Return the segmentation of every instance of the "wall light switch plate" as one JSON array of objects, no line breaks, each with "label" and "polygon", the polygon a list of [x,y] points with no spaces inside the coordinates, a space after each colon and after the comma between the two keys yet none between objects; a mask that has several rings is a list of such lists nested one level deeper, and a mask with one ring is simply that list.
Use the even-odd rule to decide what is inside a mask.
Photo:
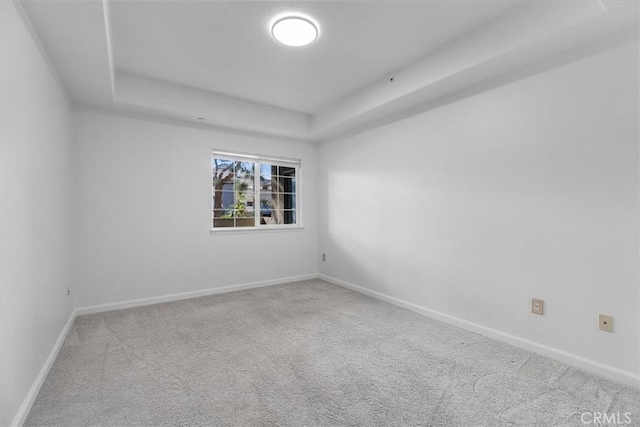
[{"label": "wall light switch plate", "polygon": [[543,315],[544,309],[544,301],[540,299],[538,299],[532,298],[531,303],[531,313],[539,315]]},{"label": "wall light switch plate", "polygon": [[599,329],[602,331],[609,332],[613,332],[613,321],[612,316],[600,314],[599,317]]}]

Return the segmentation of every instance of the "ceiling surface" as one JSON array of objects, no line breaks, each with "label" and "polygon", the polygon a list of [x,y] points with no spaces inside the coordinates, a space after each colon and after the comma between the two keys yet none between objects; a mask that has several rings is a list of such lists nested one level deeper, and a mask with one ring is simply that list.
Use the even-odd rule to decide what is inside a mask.
[{"label": "ceiling surface", "polygon": [[[637,27],[637,3],[593,0],[555,2],[510,0],[458,1],[301,1],[297,2],[195,1],[21,0],[22,5],[73,102],[78,105],[265,134],[317,141],[336,137],[409,110],[432,103],[550,57],[566,56],[578,47],[602,48],[602,40],[625,42]],[[308,47],[294,48],[278,44],[269,33],[273,20],[291,12],[311,17],[319,24],[320,37]]]},{"label": "ceiling surface", "polygon": [[[273,2],[131,2],[111,4],[114,62],[117,70],[307,113],[314,113],[367,84],[384,77],[448,41],[463,34],[512,7],[516,3],[496,1],[471,3],[413,2],[307,2],[300,4]],[[274,17],[296,12],[308,15],[319,24],[320,38],[307,47],[293,48],[278,43],[270,34],[270,24]]]}]

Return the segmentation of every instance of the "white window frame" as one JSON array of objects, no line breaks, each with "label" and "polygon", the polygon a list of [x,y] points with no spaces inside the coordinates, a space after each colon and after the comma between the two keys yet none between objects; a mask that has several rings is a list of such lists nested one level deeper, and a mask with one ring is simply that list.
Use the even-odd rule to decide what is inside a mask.
[{"label": "white window frame", "polygon": [[[236,161],[249,162],[254,163],[254,226],[234,227],[214,227],[213,224],[214,201],[215,191],[211,185],[211,206],[210,231],[213,233],[237,233],[258,231],[275,231],[298,230],[303,229],[302,216],[302,195],[301,171],[302,163],[300,159],[288,158],[235,152],[231,152],[223,150],[213,149],[211,154],[210,167],[214,158]],[[260,215],[261,211],[260,194],[261,190],[260,181],[260,165],[263,164],[291,167],[295,168],[295,213],[296,223],[292,224],[260,224]],[[211,181],[213,178],[213,169],[211,172]]]}]

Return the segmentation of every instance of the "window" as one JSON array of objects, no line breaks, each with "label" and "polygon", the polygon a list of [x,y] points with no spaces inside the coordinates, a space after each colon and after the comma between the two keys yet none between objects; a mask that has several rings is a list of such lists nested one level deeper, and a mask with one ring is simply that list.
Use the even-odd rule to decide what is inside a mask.
[{"label": "window", "polygon": [[294,227],[299,225],[299,179],[300,161],[259,156],[214,151],[212,157],[212,229],[247,228],[245,227],[264,228],[276,226],[285,227]]}]

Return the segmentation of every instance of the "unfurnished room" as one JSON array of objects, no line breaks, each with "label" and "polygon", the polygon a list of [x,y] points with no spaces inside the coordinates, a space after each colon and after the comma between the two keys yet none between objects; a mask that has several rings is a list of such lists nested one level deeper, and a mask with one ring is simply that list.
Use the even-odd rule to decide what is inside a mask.
[{"label": "unfurnished room", "polygon": [[640,426],[640,2],[624,0],[416,0],[408,1],[0,0],[0,425],[4,427],[305,426],[497,427],[502,426]]}]

